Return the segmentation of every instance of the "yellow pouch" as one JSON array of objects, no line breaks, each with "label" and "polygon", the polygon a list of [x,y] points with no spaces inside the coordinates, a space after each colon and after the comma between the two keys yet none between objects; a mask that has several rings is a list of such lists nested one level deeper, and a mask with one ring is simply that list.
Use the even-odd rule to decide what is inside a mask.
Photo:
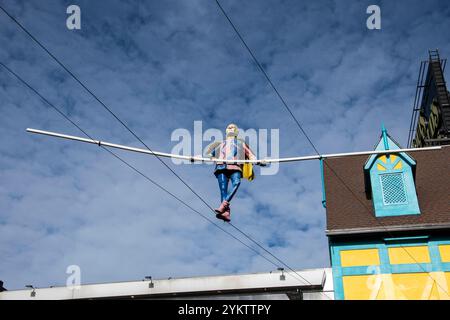
[{"label": "yellow pouch", "polygon": [[253,166],[252,163],[244,163],[242,172],[243,176],[243,178],[248,179],[246,180],[252,181],[254,178]]}]

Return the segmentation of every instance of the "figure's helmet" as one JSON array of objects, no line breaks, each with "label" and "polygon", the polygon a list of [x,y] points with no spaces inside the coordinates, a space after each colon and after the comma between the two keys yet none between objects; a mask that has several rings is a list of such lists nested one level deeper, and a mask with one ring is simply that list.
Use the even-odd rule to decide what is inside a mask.
[{"label": "figure's helmet", "polygon": [[228,125],[226,129],[226,135],[227,137],[232,136],[237,137],[239,131],[237,125],[233,123],[232,123]]}]

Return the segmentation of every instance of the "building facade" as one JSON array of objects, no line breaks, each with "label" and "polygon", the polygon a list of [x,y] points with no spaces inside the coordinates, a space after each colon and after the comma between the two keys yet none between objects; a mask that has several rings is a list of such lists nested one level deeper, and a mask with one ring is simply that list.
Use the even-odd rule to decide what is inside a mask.
[{"label": "building facade", "polygon": [[450,145],[450,94],[447,87],[444,75],[447,60],[441,58],[437,49],[429,51],[429,59],[421,62],[417,83],[415,97],[408,138],[408,147],[422,147],[438,145]]},{"label": "building facade", "polygon": [[444,146],[439,150],[420,150],[409,153],[395,153],[395,149],[401,149],[398,143],[383,130],[375,150],[386,150],[386,154],[344,157],[324,160],[324,183],[326,192],[327,232],[333,275],[335,299],[450,299],[450,146]]}]

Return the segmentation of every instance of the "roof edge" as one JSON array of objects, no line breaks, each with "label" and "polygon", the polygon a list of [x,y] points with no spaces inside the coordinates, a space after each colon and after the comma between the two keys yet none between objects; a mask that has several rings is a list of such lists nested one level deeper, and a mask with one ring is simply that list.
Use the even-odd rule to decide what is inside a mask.
[{"label": "roof edge", "polygon": [[418,225],[414,224],[406,225],[396,225],[384,227],[373,227],[355,228],[339,229],[331,230],[327,229],[325,232],[327,236],[357,234],[379,233],[381,232],[404,231],[416,231],[434,229],[450,229],[450,223],[436,223],[438,224],[432,223],[434,224],[424,224]]}]

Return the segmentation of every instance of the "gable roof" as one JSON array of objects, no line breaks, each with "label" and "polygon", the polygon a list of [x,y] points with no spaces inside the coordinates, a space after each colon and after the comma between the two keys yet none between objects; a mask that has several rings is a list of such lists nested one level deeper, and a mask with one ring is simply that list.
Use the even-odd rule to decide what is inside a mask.
[{"label": "gable roof", "polygon": [[[387,135],[387,139],[389,147],[389,150],[395,150],[402,149],[402,148],[399,143],[397,143],[388,133]],[[374,154],[369,157],[364,166],[364,170],[370,170],[373,164],[380,155],[378,154]],[[406,153],[402,152],[398,154],[412,166],[416,166],[416,161],[410,156]],[[382,134],[378,143],[375,147],[375,150],[386,150],[386,149],[384,145]]]}]

